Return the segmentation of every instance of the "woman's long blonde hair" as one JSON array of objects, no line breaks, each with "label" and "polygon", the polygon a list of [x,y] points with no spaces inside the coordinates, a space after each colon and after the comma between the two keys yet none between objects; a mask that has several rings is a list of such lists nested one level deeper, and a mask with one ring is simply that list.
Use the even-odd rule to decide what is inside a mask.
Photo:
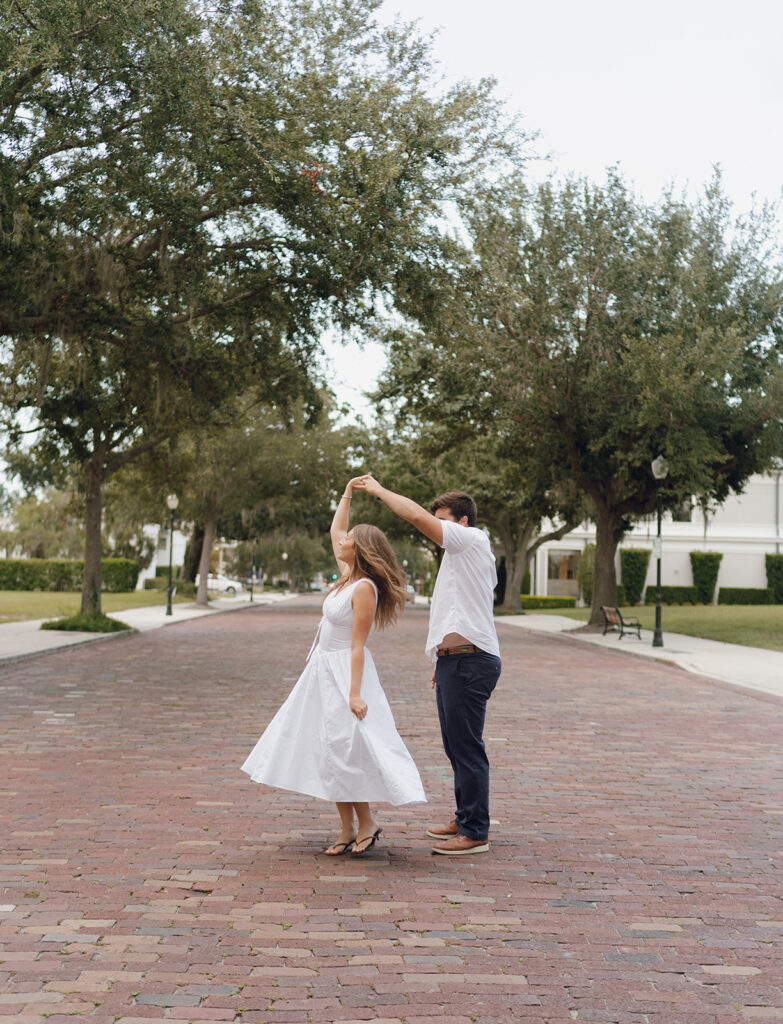
[{"label": "woman's long blonde hair", "polygon": [[353,527],[354,563],[351,573],[338,582],[336,589],[362,578],[369,578],[376,584],[378,591],[374,623],[377,628],[382,629],[392,624],[405,606],[407,578],[385,534],[378,527],[368,524],[358,524]]}]

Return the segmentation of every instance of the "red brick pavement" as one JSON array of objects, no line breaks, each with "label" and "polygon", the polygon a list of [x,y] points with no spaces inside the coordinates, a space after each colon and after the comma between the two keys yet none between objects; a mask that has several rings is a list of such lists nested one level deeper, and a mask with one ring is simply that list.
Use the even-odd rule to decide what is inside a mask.
[{"label": "red brick pavement", "polygon": [[371,641],[400,728],[422,772],[430,806],[380,810],[386,837],[369,857],[329,859],[319,853],[334,833],[335,813],[329,804],[256,786],[238,770],[243,758],[299,673],[316,624],[317,604],[306,597],[286,605],[222,615],[6,666],[0,686],[3,740],[0,786],[4,810],[0,872],[0,1022],[58,1024],[79,1015],[99,1024],[170,1020],[268,1022],[432,1022],[579,1021],[693,1024],[783,1018],[781,863],[783,859],[783,704],[630,657],[500,626],[505,671],[490,707],[486,736],[493,768],[493,835],[490,855],[452,860],[432,857],[422,828],[450,813],[449,780],[422,653],[427,611],[413,608],[399,627]]}]

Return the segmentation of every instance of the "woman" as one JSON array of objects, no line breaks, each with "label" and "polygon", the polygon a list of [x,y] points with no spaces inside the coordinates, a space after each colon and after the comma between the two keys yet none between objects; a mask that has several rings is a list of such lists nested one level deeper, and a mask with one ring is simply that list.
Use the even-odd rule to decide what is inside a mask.
[{"label": "woman", "polygon": [[405,577],[383,532],[374,526],[361,524],[348,531],[351,494],[359,478],[350,481],[335,513],[330,531],[333,548],[342,576],[324,601],[323,614],[304,672],[241,768],[255,781],[336,802],[341,824],[340,835],[325,852],[332,856],[347,853],[362,855],[374,846],[382,831],[372,812],[370,802],[384,801],[397,805],[426,802],[419,773],[397,731],[371,655],[364,645],[374,623],[379,629],[391,624],[405,604]]}]

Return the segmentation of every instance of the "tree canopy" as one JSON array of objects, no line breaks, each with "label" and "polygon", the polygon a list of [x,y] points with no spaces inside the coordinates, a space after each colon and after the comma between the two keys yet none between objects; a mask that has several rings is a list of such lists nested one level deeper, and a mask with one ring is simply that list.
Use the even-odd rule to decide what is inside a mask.
[{"label": "tree canopy", "polygon": [[719,502],[765,466],[780,444],[780,419],[783,412],[783,289],[772,214],[767,209],[735,221],[717,177],[693,205],[669,194],[653,204],[640,201],[616,172],[602,186],[575,179],[528,188],[517,178],[502,180],[489,192],[471,197],[464,206],[465,244],[451,243],[431,289],[410,294],[408,307],[425,325],[421,332],[402,331],[393,339],[391,370],[386,386],[411,413],[439,425],[441,432],[490,430],[502,438],[501,450],[514,460],[534,495],[552,495],[554,486],[571,482],[584,493],[598,528],[593,613],[598,618],[601,604],[616,604],[615,549],[631,520],[656,508],[656,486],[650,467],[658,453],[667,458],[670,472],[661,489],[665,507],[674,507],[687,497]]},{"label": "tree canopy", "polygon": [[381,28],[374,18],[379,0],[262,0],[208,5],[189,0],[64,0],[60,3],[0,1],[0,343],[3,404],[18,435],[33,424],[37,464],[50,469],[67,460],[82,469],[86,499],[84,611],[99,608],[101,491],[106,478],[253,384],[279,403],[312,390],[307,377],[320,331],[327,322],[350,326],[373,315],[376,295],[392,296],[423,260],[444,204],[463,179],[502,147],[498,108],[486,83],[436,92],[429,49],[408,26]]}]

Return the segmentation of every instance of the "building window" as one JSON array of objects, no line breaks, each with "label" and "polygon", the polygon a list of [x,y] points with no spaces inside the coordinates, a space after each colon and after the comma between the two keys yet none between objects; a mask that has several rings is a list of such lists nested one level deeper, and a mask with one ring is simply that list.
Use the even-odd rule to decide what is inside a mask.
[{"label": "building window", "polygon": [[686,499],[678,505],[674,507],[671,514],[673,522],[687,523],[692,521],[693,505],[691,499]]},{"label": "building window", "polygon": [[578,596],[578,587],[577,576],[580,557],[580,552],[572,550],[553,550],[548,553],[548,579],[547,594],[555,596]]}]

